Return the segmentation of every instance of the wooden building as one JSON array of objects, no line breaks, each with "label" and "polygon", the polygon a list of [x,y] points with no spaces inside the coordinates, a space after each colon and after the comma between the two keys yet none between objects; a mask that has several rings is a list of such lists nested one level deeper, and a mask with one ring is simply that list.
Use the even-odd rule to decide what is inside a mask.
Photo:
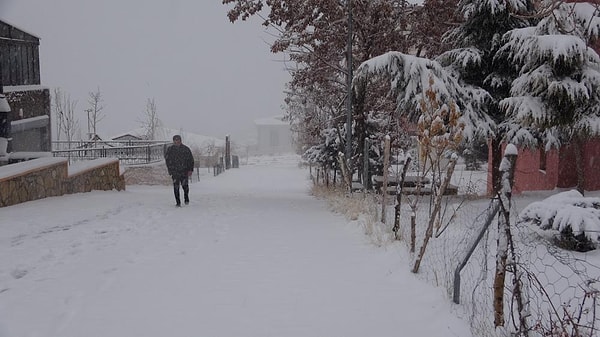
[{"label": "wooden building", "polygon": [[0,20],[0,84],[4,86],[40,85],[39,38]]},{"label": "wooden building", "polygon": [[0,20],[0,94],[5,94],[11,109],[7,117],[10,127],[5,137],[9,139],[8,146],[8,152],[38,152],[51,151],[51,105],[49,89],[41,86],[39,49],[40,39],[35,36],[4,21]]}]

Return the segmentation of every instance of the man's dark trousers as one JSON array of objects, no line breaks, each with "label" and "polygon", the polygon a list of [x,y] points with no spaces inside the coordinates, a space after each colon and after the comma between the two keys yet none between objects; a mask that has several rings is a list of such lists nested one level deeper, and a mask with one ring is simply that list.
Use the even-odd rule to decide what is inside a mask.
[{"label": "man's dark trousers", "polygon": [[188,176],[184,174],[185,175],[174,175],[172,176],[173,180],[174,194],[176,201],[177,205],[181,205],[180,194],[180,184],[183,189],[184,193],[184,201],[186,204],[189,203],[189,189]]}]

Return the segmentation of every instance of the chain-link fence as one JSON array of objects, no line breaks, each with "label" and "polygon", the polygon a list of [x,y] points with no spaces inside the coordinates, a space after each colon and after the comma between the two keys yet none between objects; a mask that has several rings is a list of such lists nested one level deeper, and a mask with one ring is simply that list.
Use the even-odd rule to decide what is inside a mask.
[{"label": "chain-link fence", "polygon": [[[472,200],[464,203],[460,196],[446,198],[444,216],[435,227],[434,234],[427,247],[418,275],[428,282],[446,289],[450,299],[454,298],[457,285],[459,289],[457,312],[470,321],[474,336],[488,337],[511,336],[600,336],[600,307],[598,290],[600,286],[600,266],[593,262],[600,260],[600,254],[596,251],[585,253],[567,251],[557,248],[550,239],[549,234],[531,226],[514,226],[519,209],[525,206],[529,199],[524,197],[515,199],[511,213],[511,220],[516,261],[510,261],[506,276],[504,303],[504,327],[495,327],[493,287],[495,274],[498,233],[497,216],[492,218],[491,225],[483,231],[493,207],[489,200]],[[430,212],[430,203],[428,197],[420,197],[416,212],[415,243],[418,250],[423,241],[424,233]],[[410,247],[411,233],[410,217],[403,215],[398,237]],[[517,282],[522,290],[523,308],[519,312],[516,301],[517,295],[514,291]],[[400,211],[406,215],[413,213],[408,199]],[[460,285],[455,284],[455,273],[464,261],[464,267],[460,272]],[[482,232],[481,241],[475,245],[477,238]],[[386,217],[393,220],[393,214]],[[465,261],[472,249],[469,259]]]}]

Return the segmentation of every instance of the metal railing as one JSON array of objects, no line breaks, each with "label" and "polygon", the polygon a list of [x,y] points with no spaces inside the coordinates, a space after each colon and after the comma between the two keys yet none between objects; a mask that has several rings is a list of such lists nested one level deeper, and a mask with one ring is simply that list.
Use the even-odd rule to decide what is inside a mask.
[{"label": "metal railing", "polygon": [[121,164],[143,164],[157,162],[163,160],[165,150],[169,143],[165,141],[158,142],[154,141],[83,141],[69,142],[61,141],[59,142],[53,142],[53,148],[52,152],[54,157],[62,157],[69,158],[69,161],[75,161],[88,160],[100,158],[118,158]]}]

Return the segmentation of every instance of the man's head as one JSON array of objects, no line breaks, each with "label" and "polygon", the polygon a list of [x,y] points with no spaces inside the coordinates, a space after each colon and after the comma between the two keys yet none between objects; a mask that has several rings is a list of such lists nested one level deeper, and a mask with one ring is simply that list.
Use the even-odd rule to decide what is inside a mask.
[{"label": "man's head", "polygon": [[173,138],[173,143],[176,145],[180,145],[181,143],[181,136],[179,135],[174,135]]}]

